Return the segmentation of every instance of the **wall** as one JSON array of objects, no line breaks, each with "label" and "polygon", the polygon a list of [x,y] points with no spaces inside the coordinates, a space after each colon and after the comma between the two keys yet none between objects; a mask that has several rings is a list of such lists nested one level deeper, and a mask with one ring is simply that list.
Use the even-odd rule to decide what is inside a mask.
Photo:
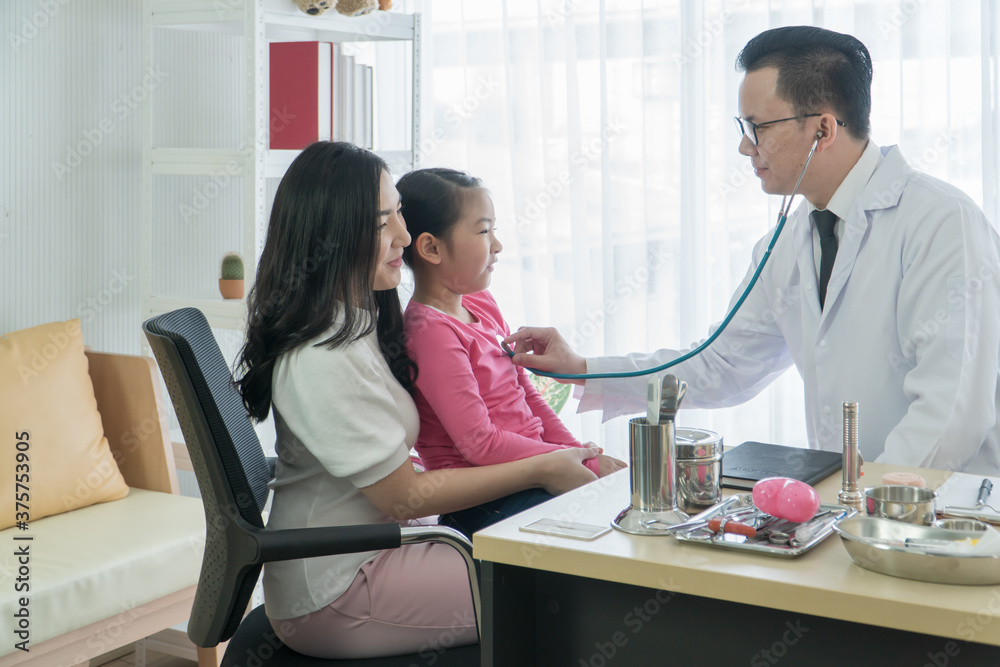
[{"label": "wall", "polygon": [[85,343],[97,350],[136,353],[141,350],[139,268],[138,264],[141,150],[141,105],[152,81],[143,78],[141,52],[141,4],[132,0],[5,0],[0,6],[0,83],[4,92],[0,99],[0,293],[0,333],[52,321],[81,317]]},{"label": "wall", "polygon": [[[142,71],[141,3],[134,0],[5,0],[0,5],[0,80],[4,93],[0,99],[0,325],[0,334],[56,320],[81,318],[84,342],[95,350],[136,354],[142,352],[141,227],[142,108],[161,85],[168,85],[162,69]],[[190,253],[172,253],[175,262],[160,273],[161,280],[203,278],[205,266],[190,266]],[[215,332],[230,364],[243,341],[240,332]],[[273,448],[273,427],[268,423],[260,430],[265,448]],[[171,415],[172,439],[182,441],[178,425]],[[182,485],[189,491],[195,489],[193,480],[182,474]],[[167,35],[169,41],[185,39],[185,34]],[[168,240],[156,238],[161,249],[169,245]],[[213,284],[217,266],[209,267]]]}]

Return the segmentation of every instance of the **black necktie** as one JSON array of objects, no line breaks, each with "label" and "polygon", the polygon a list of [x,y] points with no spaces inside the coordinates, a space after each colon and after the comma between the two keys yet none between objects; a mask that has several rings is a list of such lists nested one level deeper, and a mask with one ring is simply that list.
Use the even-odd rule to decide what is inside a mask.
[{"label": "black necktie", "polygon": [[838,247],[838,243],[835,233],[835,227],[838,217],[832,212],[828,210],[814,210],[811,214],[812,219],[815,224],[820,237],[821,257],[819,276],[819,300],[822,311],[824,305],[827,288],[832,271]]}]

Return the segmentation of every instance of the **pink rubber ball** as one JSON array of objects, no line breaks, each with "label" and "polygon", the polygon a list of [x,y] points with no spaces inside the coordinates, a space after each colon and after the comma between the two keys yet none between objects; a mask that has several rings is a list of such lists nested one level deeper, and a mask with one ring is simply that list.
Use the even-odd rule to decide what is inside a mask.
[{"label": "pink rubber ball", "polygon": [[772,516],[794,522],[804,522],[816,515],[820,505],[820,497],[813,487],[801,481],[785,477],[772,477],[762,479],[755,484],[752,491],[752,499],[756,508]]}]

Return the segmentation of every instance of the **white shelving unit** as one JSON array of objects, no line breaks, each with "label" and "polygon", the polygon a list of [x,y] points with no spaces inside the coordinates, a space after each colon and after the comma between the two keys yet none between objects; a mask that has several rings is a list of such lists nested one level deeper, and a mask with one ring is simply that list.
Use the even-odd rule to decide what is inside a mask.
[{"label": "white shelving unit", "polygon": [[[404,88],[393,87],[394,100],[381,100],[401,114],[408,100],[411,110],[396,144],[380,146],[378,69],[376,65],[375,147],[397,174],[417,167],[420,123],[420,16],[383,11],[352,19],[331,11],[314,18],[299,11],[293,0],[143,0],[143,65],[151,85],[141,93],[151,98],[143,106],[142,248],[144,319],[185,306],[199,307],[215,329],[242,329],[246,320],[245,300],[223,300],[215,287],[219,263],[226,250],[237,250],[244,257],[246,289],[249,293],[264,240],[273,190],[298,151],[269,151],[269,43],[274,41],[393,42],[409,43],[409,95]],[[202,271],[199,275],[176,271],[168,262]]]}]

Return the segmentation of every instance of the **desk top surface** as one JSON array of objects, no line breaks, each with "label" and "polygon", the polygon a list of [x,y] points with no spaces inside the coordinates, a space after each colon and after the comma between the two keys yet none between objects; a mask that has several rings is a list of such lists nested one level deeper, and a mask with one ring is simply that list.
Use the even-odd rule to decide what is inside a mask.
[{"label": "desk top surface", "polygon": [[[629,471],[625,470],[569,492],[473,535],[475,557],[487,561],[659,589],[1000,646],[1000,586],[964,586],[927,583],[888,576],[857,567],[835,534],[798,558],[784,559],[682,543],[669,536],[635,536],[614,530],[590,541],[524,532],[519,527],[540,518],[551,518],[606,526],[630,502]],[[951,473],[866,463],[862,483],[876,485],[884,473],[892,471],[919,472],[931,488],[938,488]],[[824,503],[835,503],[842,483],[839,472],[815,486]]]}]

